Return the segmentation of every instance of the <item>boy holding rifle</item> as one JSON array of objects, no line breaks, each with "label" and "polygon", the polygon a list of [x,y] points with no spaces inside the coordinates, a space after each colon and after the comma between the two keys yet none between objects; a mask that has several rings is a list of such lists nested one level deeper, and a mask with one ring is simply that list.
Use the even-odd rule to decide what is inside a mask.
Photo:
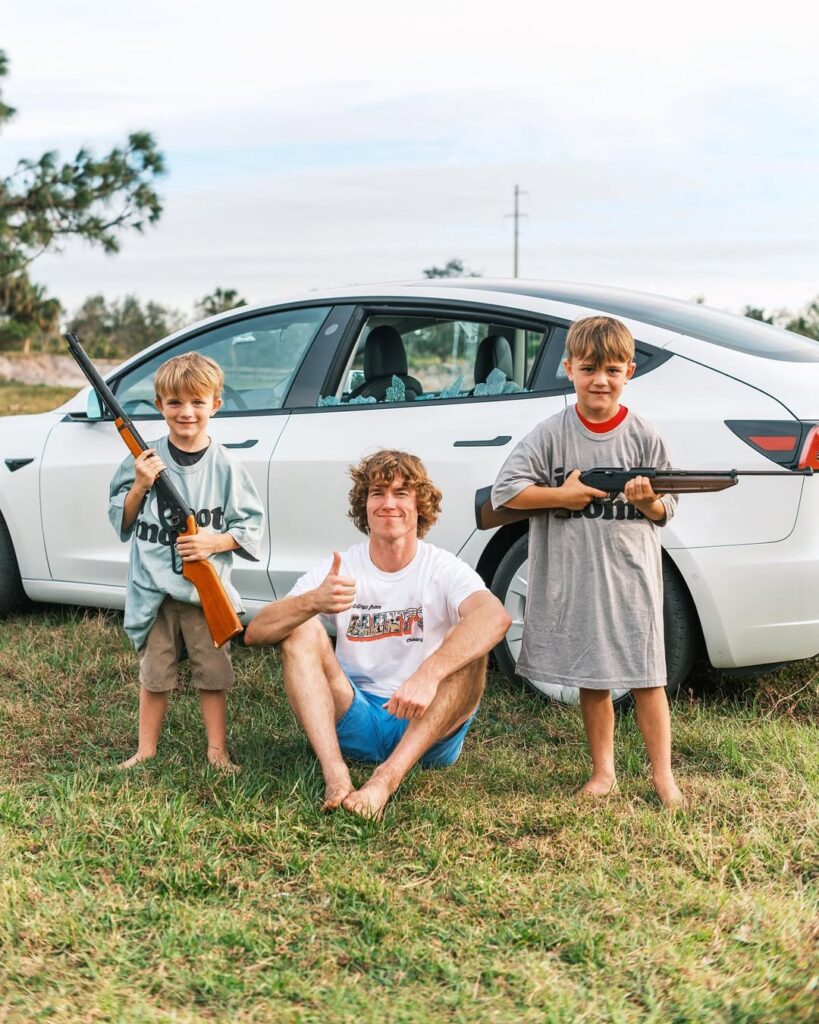
[{"label": "boy holding rifle", "polygon": [[517,445],[502,468],[492,490],[492,506],[543,512],[531,517],[529,532],[529,582],[519,672],[537,680],[577,687],[593,768],[580,794],[594,799],[617,791],[613,751],[614,715],[610,689],[630,687],[636,704],[637,720],[651,762],[653,785],[666,808],[676,808],[684,802],[671,770],[670,715],[666,696],[661,549],[658,530],[675,514],[677,496],[656,494],[646,476],[627,481],[621,498],[582,484],[579,466],[671,466],[666,446],[653,426],[618,403],[625,385],[635,371],[634,341],[624,323],[601,315],[576,321],[568,331],[565,368],[577,394],[577,403],[538,425]]},{"label": "boy holding rifle", "polygon": [[[187,353],[161,364],[155,375],[156,404],[170,432],[136,457],[126,456],[110,484],[109,518],[123,541],[132,540],[128,577],[124,625],[139,654],[140,671],[139,736],[137,752],[119,765],[124,769],[154,757],[171,690],[177,687],[177,669],[183,642],[190,658],[193,685],[198,689],[208,742],[207,759],[212,766],[235,771],[226,748],[226,694],[235,681],[227,643],[215,648],[194,585],[182,575],[182,565],[210,558],[236,610],[242,612],[241,601],[229,578],[233,552],[256,561],[263,518],[262,505],[249,473],[207,434],[208,420],[220,407],[224,375],[216,362],[197,353]],[[164,469],[192,509],[199,531],[182,537],[168,523],[168,510],[152,486]]]}]

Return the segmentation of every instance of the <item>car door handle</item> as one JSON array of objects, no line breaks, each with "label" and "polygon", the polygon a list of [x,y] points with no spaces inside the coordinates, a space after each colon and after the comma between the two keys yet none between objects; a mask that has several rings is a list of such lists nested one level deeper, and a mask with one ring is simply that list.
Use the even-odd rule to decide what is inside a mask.
[{"label": "car door handle", "polygon": [[453,447],[477,447],[500,446],[506,445],[511,439],[511,435],[499,435],[490,439],[476,439],[458,440],[453,443]]},{"label": "car door handle", "polygon": [[244,449],[251,448],[258,443],[258,439],[248,439],[242,442],[236,442],[230,443],[222,441],[223,447],[230,449]]}]

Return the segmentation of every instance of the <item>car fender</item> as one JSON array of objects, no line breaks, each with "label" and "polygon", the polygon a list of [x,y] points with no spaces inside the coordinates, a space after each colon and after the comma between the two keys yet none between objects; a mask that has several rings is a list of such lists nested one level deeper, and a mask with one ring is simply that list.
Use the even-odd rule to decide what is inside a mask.
[{"label": "car fender", "polygon": [[41,579],[50,577],[43,539],[40,497],[40,470],[42,455],[49,433],[62,418],[61,412],[0,418],[0,509],[10,534],[24,586],[26,578]]}]

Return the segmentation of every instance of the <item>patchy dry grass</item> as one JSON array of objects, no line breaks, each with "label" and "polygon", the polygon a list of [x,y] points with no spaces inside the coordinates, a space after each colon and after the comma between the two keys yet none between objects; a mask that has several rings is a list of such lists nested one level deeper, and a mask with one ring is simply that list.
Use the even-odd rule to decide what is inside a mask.
[{"label": "patchy dry grass", "polygon": [[53,410],[77,393],[79,389],[75,387],[60,387],[37,384],[26,384],[15,381],[0,380],[0,416],[37,413]]},{"label": "patchy dry grass", "polygon": [[651,793],[640,738],[631,714],[618,720],[617,750],[623,795],[598,807],[572,802],[586,766],[580,717],[494,679],[460,762],[450,770],[412,773],[382,825],[317,814],[321,777],[283,699],[275,654],[240,649],[234,653],[239,685],[231,698],[231,746],[245,770],[234,780],[207,770],[197,700],[185,690],[173,700],[157,762],[126,776],[113,766],[136,742],[136,661],[115,614],[46,608],[0,622],[0,1022],[332,1021],[645,1022],[793,1022],[810,1020],[819,994],[816,914],[819,664],[810,662],[740,689],[716,678],[716,692],[696,691],[675,704],[676,769],[692,805],[685,814],[664,814]]}]

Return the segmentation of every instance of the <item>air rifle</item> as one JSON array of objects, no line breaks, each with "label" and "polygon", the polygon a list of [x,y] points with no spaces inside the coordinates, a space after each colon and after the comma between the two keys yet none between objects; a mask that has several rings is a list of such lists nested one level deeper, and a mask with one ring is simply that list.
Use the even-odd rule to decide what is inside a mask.
[{"label": "air rifle", "polygon": [[[182,574],[196,589],[214,646],[218,648],[241,632],[243,627],[212,563],[207,560],[182,563]],[[125,412],[92,363],[74,333],[66,333],[65,337],[72,355],[104,405],[113,416],[115,425],[127,447],[135,458],[148,447]],[[155,479],[154,488],[167,510],[165,516],[170,528],[182,537],[198,533],[194,514],[170,479],[168,473],[163,470]]]},{"label": "air rifle", "polygon": [[[739,477],[752,476],[810,476],[814,471],[810,468],[791,470],[761,470],[739,471],[735,469],[716,471],[661,470],[647,467],[624,468],[608,467],[588,470],[580,474],[579,481],[585,485],[607,493],[611,498],[622,492],[629,480],[639,476],[648,478],[656,494],[702,493],[720,491],[735,486],[739,481]],[[494,510],[491,501],[491,487],[484,487],[475,492],[475,512],[477,527],[484,530],[524,520],[534,513],[551,511],[559,518],[568,518],[572,513],[565,509],[517,509],[504,507]]]}]

